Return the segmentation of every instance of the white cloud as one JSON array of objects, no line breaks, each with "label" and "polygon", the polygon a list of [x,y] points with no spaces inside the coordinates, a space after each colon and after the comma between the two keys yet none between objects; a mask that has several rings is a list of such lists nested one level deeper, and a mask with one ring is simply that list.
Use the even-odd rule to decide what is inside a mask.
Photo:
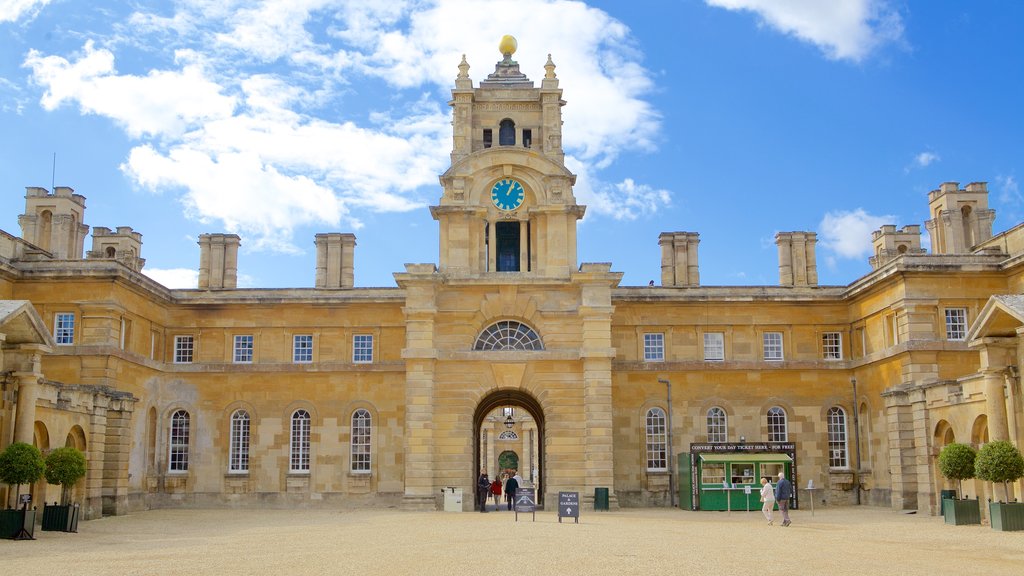
[{"label": "white cloud", "polygon": [[[265,0],[256,6],[205,0],[182,0],[171,16],[137,12],[116,26],[117,38],[86,41],[81,52],[67,57],[31,51],[23,63],[42,92],[41,105],[49,111],[66,104],[115,121],[135,142],[121,169],[140,186],[153,191],[179,193],[186,211],[198,220],[244,236],[248,248],[296,251],[291,234],[300,225],[359,228],[358,210],[403,211],[421,207],[427,197],[436,198],[437,176],[446,168],[451,144],[450,112],[443,103],[464,52],[474,64],[470,74],[478,84],[498,61],[497,40],[509,31],[520,34],[517,58],[526,74],[539,83],[550,50],[563,88],[588,97],[574,100],[565,109],[564,145],[591,186],[578,192],[593,204],[591,213],[631,219],[650,214],[670,201],[669,193],[628,179],[612,185],[593,176],[625,150],[652,150],[660,129],[659,115],[643,98],[653,87],[649,72],[641,66],[627,27],[601,11],[570,0],[379,2],[372,0]],[[118,71],[114,46],[129,46],[174,57],[130,73]],[[566,21],[573,22],[573,34],[564,34]],[[389,87],[384,99],[372,90]]]},{"label": "white cloud", "polygon": [[818,46],[829,59],[861,61],[874,49],[882,44],[901,40],[903,32],[903,25],[899,14],[883,0],[704,0],[709,5],[736,11],[744,10],[756,13],[765,25]]},{"label": "white cloud", "polygon": [[198,287],[198,270],[177,268],[172,269],[144,268],[142,273],[164,286],[171,289],[193,289]]},{"label": "white cloud", "polygon": [[105,116],[116,120],[132,137],[178,135],[189,125],[230,115],[235,105],[234,98],[222,95],[220,86],[206,77],[200,57],[188,50],[177,53],[177,60],[185,65],[178,71],[151,70],[146,76],[118,75],[114,67],[114,55],[109,50],[96,48],[91,40],[84,45],[84,52],[74,63],[60,56],[43,56],[36,50],[30,51],[23,65],[32,70],[34,81],[46,89],[41,101],[43,108],[50,111],[69,101],[77,101],[83,113]]},{"label": "white cloud", "polygon": [[30,19],[34,18],[44,7],[50,3],[50,0],[0,0],[0,22],[16,22],[23,17]]},{"label": "white cloud", "polygon": [[671,193],[663,189],[657,189],[645,184],[638,184],[631,178],[627,178],[617,183],[604,182],[594,177],[587,165],[571,157],[566,157],[566,166],[578,175],[573,191],[578,203],[586,205],[588,215],[595,214],[612,217],[617,220],[635,220],[640,217],[655,214],[660,208],[671,205]]},{"label": "white cloud", "polygon": [[930,152],[921,152],[915,156],[914,163],[919,167],[926,167],[935,162],[941,159],[937,154]]},{"label": "white cloud", "polygon": [[868,258],[872,253],[871,233],[885,224],[893,224],[896,217],[889,215],[876,216],[866,213],[863,209],[859,208],[853,211],[835,211],[826,213],[819,225],[819,234],[823,247],[831,251],[840,258],[851,259]]},{"label": "white cloud", "polygon": [[1021,194],[1019,184],[1013,175],[1005,176],[1000,176],[995,177],[995,183],[999,190],[999,196],[1000,202],[1008,205],[1019,206],[1024,202],[1024,198]]}]

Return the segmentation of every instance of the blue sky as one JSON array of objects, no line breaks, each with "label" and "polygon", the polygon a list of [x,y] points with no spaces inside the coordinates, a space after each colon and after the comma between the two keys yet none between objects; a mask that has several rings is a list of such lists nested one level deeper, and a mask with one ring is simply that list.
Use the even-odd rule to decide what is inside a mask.
[{"label": "blue sky", "polygon": [[389,286],[407,262],[438,262],[438,228],[426,207],[437,203],[451,145],[448,100],[463,53],[476,83],[494,69],[502,34],[517,36],[520,67],[538,83],[549,52],[564,91],[566,164],[578,175],[575,197],[589,208],[578,233],[580,262],[611,262],[628,286],[660,280],[659,232],[698,231],[702,285],[777,285],[776,231],[817,231],[819,283],[845,285],[869,271],[870,232],[883,224],[924,224],[928,192],[944,181],[988,181],[997,233],[1024,220],[1024,112],[1024,3],[991,1],[799,0],[553,1],[207,0],[107,2],[60,0],[0,0],[0,228],[19,236],[25,186],[69,186],[87,198],[86,225],[131,228],[143,235],[144,271],[169,287],[195,287],[199,261],[198,234],[229,231],[242,236],[238,283],[244,287],[312,287],[315,233],[356,233],[356,286]]}]

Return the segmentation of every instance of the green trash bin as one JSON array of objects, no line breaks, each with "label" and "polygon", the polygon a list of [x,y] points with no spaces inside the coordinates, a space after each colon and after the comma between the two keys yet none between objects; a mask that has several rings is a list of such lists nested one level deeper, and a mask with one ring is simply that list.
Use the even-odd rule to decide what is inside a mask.
[{"label": "green trash bin", "polygon": [[940,490],[940,508],[941,514],[945,515],[945,499],[956,499],[957,495],[956,490]]},{"label": "green trash bin", "polygon": [[594,509],[597,511],[601,510],[605,511],[609,511],[609,489],[605,487],[595,487],[594,502]]}]

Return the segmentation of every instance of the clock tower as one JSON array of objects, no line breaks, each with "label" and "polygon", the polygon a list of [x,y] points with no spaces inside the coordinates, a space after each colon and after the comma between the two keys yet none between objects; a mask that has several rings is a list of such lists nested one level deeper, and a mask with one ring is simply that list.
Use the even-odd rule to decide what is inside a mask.
[{"label": "clock tower", "polygon": [[565,168],[561,134],[561,108],[564,104],[550,55],[545,66],[545,75],[538,89],[512,58],[517,45],[514,37],[504,36],[499,47],[503,57],[476,89],[468,74],[470,66],[463,55],[450,104],[453,109],[453,144],[450,168],[439,178],[444,191],[439,204],[430,208],[440,227],[439,271],[450,276],[475,276],[493,273],[516,273],[542,277],[567,279],[576,267],[576,224],[586,209],[576,203],[571,190],[576,177]]}]

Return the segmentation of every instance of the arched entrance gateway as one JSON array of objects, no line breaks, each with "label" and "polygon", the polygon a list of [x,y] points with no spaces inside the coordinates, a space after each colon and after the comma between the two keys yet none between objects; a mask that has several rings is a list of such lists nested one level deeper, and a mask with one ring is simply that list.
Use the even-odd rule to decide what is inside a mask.
[{"label": "arched entrance gateway", "polygon": [[473,428],[475,432],[473,478],[482,469],[486,470],[491,479],[498,478],[504,480],[508,476],[517,473],[523,478],[525,486],[536,488],[538,506],[543,506],[544,468],[544,412],[534,396],[520,390],[496,390],[482,399],[475,410]]}]

